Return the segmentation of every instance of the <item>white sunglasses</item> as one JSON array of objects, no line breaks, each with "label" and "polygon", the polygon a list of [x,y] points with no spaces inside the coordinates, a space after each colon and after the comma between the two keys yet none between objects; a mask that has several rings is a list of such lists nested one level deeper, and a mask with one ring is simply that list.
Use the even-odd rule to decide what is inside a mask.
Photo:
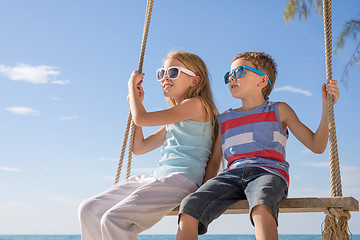
[{"label": "white sunglasses", "polygon": [[158,81],[162,81],[165,77],[166,73],[171,80],[174,80],[178,78],[180,74],[180,72],[183,72],[191,76],[196,76],[196,74],[190,70],[187,69],[179,66],[172,66],[167,69],[163,68],[159,68],[156,73],[156,76]]}]

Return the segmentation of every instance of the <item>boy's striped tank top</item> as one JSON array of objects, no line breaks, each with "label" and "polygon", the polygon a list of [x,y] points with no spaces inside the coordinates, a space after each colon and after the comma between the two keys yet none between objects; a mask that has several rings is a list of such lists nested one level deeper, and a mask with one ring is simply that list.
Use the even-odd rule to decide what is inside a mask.
[{"label": "boy's striped tank top", "polygon": [[249,167],[249,166],[262,168],[283,178],[289,185],[289,164],[286,160],[286,143],[288,138],[288,134],[283,128],[279,119],[277,103],[266,101],[265,103],[251,110],[243,112],[238,112],[230,109],[219,115],[218,118],[220,126],[222,148],[225,158],[228,162],[226,171],[235,168]]}]

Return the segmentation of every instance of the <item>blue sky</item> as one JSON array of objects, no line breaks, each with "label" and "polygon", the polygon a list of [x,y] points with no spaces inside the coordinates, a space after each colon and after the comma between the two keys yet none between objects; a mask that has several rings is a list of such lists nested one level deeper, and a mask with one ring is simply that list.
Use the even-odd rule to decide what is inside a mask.
[{"label": "blue sky", "polygon": [[[127,82],[132,70],[137,69],[145,13],[146,1],[84,0],[73,1],[27,0],[3,0],[0,12],[0,234],[80,234],[80,228],[77,216],[77,207],[82,200],[108,189],[113,184],[129,107],[127,101]],[[278,64],[278,77],[270,100],[287,102],[297,113],[300,119],[315,132],[319,122],[321,111],[321,85],[325,80],[325,67],[323,25],[321,17],[314,14],[306,21],[295,21],[286,25],[282,17],[286,1],[263,0],[245,1],[229,0],[225,1],[157,0],[154,6],[143,71],[146,75],[143,86],[145,91],[144,105],[149,112],[167,108],[159,83],[155,79],[155,72],[162,64],[162,60],[170,50],[183,50],[195,53],[204,58],[212,77],[212,87],[216,103],[220,112],[230,107],[239,107],[241,103],[229,94],[227,86],[223,84],[223,75],[229,69],[232,57],[243,51],[263,51],[272,55]],[[360,114],[357,108],[360,72],[359,67],[350,70],[350,81],[347,87],[340,83],[340,101],[334,106],[344,195],[360,199],[360,164],[356,149],[360,148],[358,125]],[[289,197],[330,196],[329,163],[328,151],[320,155],[312,154],[290,134],[287,146],[287,159],[291,165],[290,174],[291,180]],[[320,233],[320,227],[325,215],[321,213],[300,213],[296,214],[280,214],[279,233]],[[225,215],[210,225],[209,233],[252,234],[253,230],[247,215]],[[339,34],[346,20],[360,12],[360,2],[355,0],[333,1],[333,42]],[[156,166],[160,155],[159,150],[144,155],[133,157],[132,173],[149,175]],[[348,39],[344,49],[333,57],[333,78],[340,80],[344,68],[356,45],[356,41]],[[161,222],[144,233],[151,234],[176,234],[177,217],[165,217]],[[360,214],[353,212],[350,227],[353,233],[359,234]],[[147,128],[144,134],[149,134],[158,128]]]}]

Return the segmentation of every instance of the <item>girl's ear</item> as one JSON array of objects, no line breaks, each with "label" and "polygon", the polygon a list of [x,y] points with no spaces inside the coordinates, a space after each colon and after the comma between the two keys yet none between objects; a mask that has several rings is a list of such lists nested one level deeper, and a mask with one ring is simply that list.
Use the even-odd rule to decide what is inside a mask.
[{"label": "girl's ear", "polygon": [[194,76],[192,82],[191,87],[195,87],[196,86],[201,82],[201,78],[199,76],[195,76],[195,78]]}]

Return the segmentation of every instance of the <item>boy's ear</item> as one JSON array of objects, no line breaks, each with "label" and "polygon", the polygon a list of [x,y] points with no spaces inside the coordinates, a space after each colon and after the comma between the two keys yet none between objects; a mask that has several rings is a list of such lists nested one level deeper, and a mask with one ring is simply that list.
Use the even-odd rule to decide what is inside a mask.
[{"label": "boy's ear", "polygon": [[195,76],[192,81],[191,87],[195,87],[196,86],[200,83],[201,79],[199,76]]},{"label": "boy's ear", "polygon": [[264,84],[265,82],[265,86],[267,84],[269,77],[266,75],[262,75],[260,79],[260,84]]}]

